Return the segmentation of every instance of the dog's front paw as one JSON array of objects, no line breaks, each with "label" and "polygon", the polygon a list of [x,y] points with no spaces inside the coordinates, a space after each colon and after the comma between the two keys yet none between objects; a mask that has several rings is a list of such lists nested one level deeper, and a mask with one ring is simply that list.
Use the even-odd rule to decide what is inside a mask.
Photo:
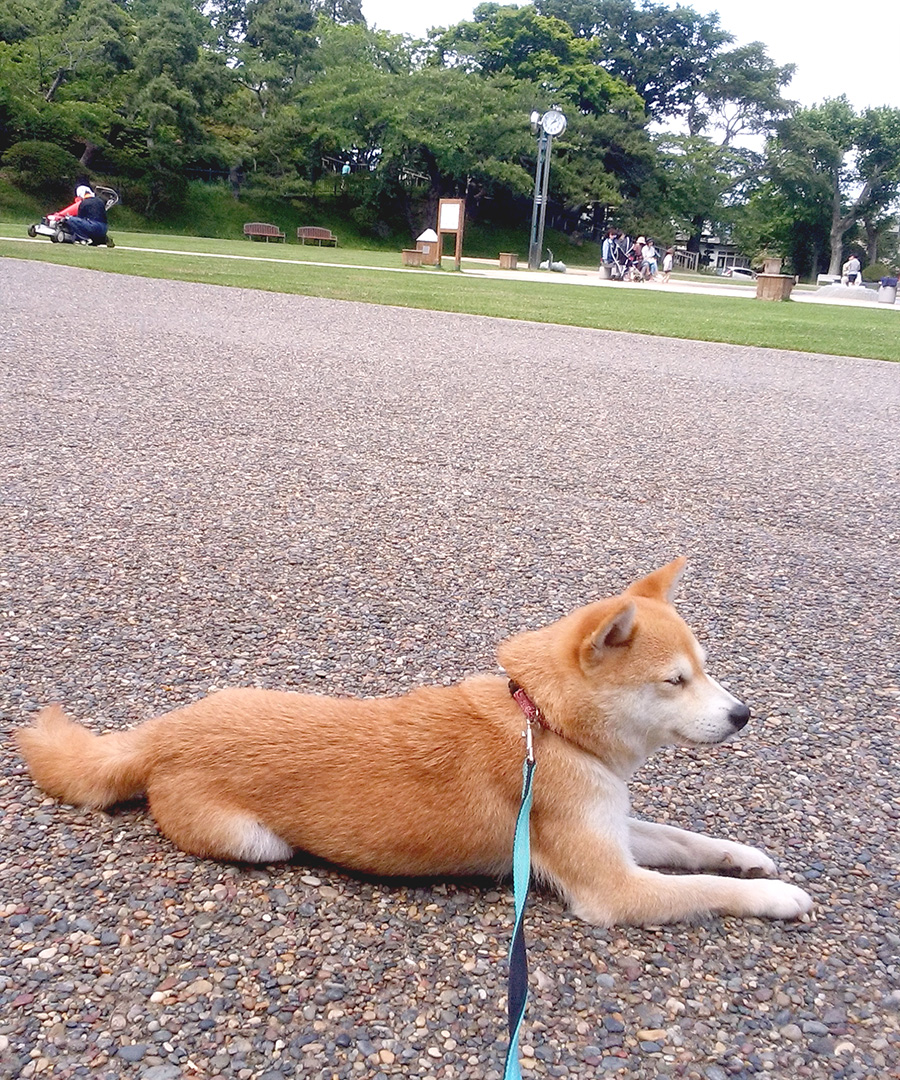
[{"label": "dog's front paw", "polygon": [[791,884],[781,881],[760,881],[753,885],[754,908],[758,903],[758,908],[751,913],[761,917],[789,920],[797,919],[809,913],[813,908],[813,900],[805,891]]},{"label": "dog's front paw", "polygon": [[720,872],[731,873],[750,878],[762,878],[775,876],[777,872],[776,866],[772,859],[759,850],[750,846],[732,842],[726,842],[722,852],[719,866]]}]

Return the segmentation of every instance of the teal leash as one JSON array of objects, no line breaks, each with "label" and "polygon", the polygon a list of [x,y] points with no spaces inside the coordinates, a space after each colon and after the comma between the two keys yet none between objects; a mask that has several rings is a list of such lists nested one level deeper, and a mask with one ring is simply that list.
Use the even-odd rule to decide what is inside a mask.
[{"label": "teal leash", "polygon": [[514,929],[509,952],[508,1022],[509,1028],[509,1039],[504,1072],[504,1080],[522,1080],[518,1054],[519,1037],[526,1007],[528,988],[527,956],[524,932],[524,914],[531,876],[530,817],[532,802],[532,783],[536,765],[533,748],[532,722],[541,720],[539,711],[521,687],[511,680],[509,684],[510,693],[525,715],[526,729],[524,733],[526,752],[523,768],[523,781],[520,807],[516,823],[513,850],[513,880],[515,915]]}]

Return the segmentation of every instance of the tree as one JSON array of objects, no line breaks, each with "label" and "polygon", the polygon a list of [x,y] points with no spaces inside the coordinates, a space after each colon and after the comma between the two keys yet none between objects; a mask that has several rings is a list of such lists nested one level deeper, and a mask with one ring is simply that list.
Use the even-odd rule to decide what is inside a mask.
[{"label": "tree", "polygon": [[688,234],[687,250],[699,252],[703,230],[708,227],[717,232],[732,225],[734,206],[747,198],[760,179],[760,155],[741,144],[741,136],[771,134],[778,120],[794,106],[780,95],[793,73],[793,64],[780,67],[773,63],[759,42],[714,56],[705,79],[695,85],[695,96],[684,115],[688,136],[667,135],[657,142],[664,155],[662,164],[667,176],[667,207]]},{"label": "tree", "polygon": [[106,145],[120,99],[118,89],[132,64],[135,22],[129,12],[111,0],[87,0],[65,3],[60,0],[45,5],[28,0],[11,0],[0,22],[0,108],[9,118],[1,125],[0,148],[21,137],[50,141],[81,156],[82,165],[88,167],[97,148]]},{"label": "tree", "polygon": [[[268,195],[294,197],[310,193],[311,185],[323,172],[323,161],[331,159],[349,162],[366,172],[378,165],[394,93],[389,75],[408,76],[413,66],[408,40],[370,29],[360,23],[340,24],[320,14],[313,31],[308,67],[290,87],[279,83],[277,71],[272,71],[272,85],[266,80],[264,62],[248,54],[237,75],[245,89],[230,102],[226,112],[236,158],[252,163],[251,186]],[[254,105],[248,108],[248,89]],[[250,82],[251,71],[258,81]]]},{"label": "tree", "polygon": [[238,62],[235,68],[238,78],[255,96],[263,118],[272,102],[285,103],[296,95],[299,88],[308,82],[314,68],[313,57],[317,47],[314,31],[316,19],[307,0],[250,0],[246,7],[246,34],[237,51]]},{"label": "tree", "polygon": [[829,218],[828,207],[805,201],[795,202],[763,172],[762,181],[745,202],[734,207],[732,233],[734,241],[744,253],[759,261],[768,256],[779,256],[787,261],[794,273],[806,279],[813,279],[822,267],[822,260],[828,250]]},{"label": "tree", "polygon": [[[542,15],[532,4],[521,7],[484,3],[475,8],[474,19],[431,36],[432,63],[479,75],[485,80],[506,77],[520,89],[525,117],[533,108],[541,111],[553,103],[564,110],[570,123],[564,137],[556,142],[551,180],[556,197],[575,209],[593,204],[618,205],[624,197],[637,197],[653,171],[651,146],[645,129],[646,119],[640,99],[622,80],[609,74],[597,61],[596,45],[575,35],[568,25],[552,15]],[[526,169],[533,174],[535,149],[532,141]]]},{"label": "tree", "polygon": [[313,0],[312,8],[324,18],[335,24],[348,26],[353,25],[365,26],[365,20],[362,13],[361,0]]},{"label": "tree", "polygon": [[768,147],[768,171],[774,184],[794,207],[815,206],[820,216],[829,220],[828,237],[830,256],[828,273],[836,275],[841,271],[845,235],[862,220],[873,220],[896,200],[900,191],[900,110],[886,107],[865,110],[858,115],[844,96],[811,108],[800,110],[779,125],[777,134]]},{"label": "tree", "polygon": [[611,74],[624,81],[639,94],[649,117],[657,121],[684,114],[696,100],[698,87],[706,84],[715,60],[723,46],[731,42],[734,37],[720,28],[718,14],[701,15],[689,7],[678,6],[673,8],[646,0],[639,6],[632,0],[535,0],[542,15],[555,17],[567,23],[578,38],[594,43],[596,60]]},{"label": "tree", "polygon": [[80,93],[84,94],[86,82],[103,83],[130,66],[129,40],[133,31],[133,23],[126,11],[111,0],[83,0],[79,4],[71,6],[61,2],[53,6],[53,29],[45,35],[40,54],[41,86],[46,101],[52,102],[63,84],[77,75],[81,77]]},{"label": "tree", "polygon": [[113,134],[109,158],[122,174],[139,181],[133,193],[144,199],[145,213],[162,204],[177,202],[187,181],[185,170],[195,162],[220,153],[208,131],[206,118],[220,108],[232,80],[221,55],[211,51],[207,44],[212,35],[210,25],[189,0],[146,0],[136,8],[143,14],[136,26],[133,66],[121,88],[120,122]]},{"label": "tree", "polygon": [[783,98],[781,91],[791,81],[796,65],[777,66],[768,56],[761,42],[753,42],[748,45],[721,52],[711,60],[707,76],[696,84],[694,98],[687,107],[685,117],[689,133],[693,136],[709,133],[722,146],[732,146],[744,135],[770,134],[779,119],[789,114],[796,104]]},{"label": "tree", "polygon": [[484,76],[506,74],[517,80],[531,83],[534,91],[548,101],[569,103],[583,113],[604,114],[611,108],[635,111],[641,103],[624,82],[610,75],[596,61],[596,51],[592,44],[576,37],[565,23],[553,16],[541,15],[533,5],[521,7],[484,2],[475,9],[473,21],[461,23],[432,37],[430,43],[435,53],[433,61],[445,66],[478,73]]},{"label": "tree", "polygon": [[787,114],[792,106],[781,94],[793,74],[793,65],[776,66],[759,42],[731,49],[733,37],[719,26],[718,14],[702,15],[686,5],[673,8],[645,0],[536,0],[540,12],[562,18],[578,37],[593,46],[594,62],[629,84],[642,97],[647,116],[658,124],[679,123],[683,133],[668,133],[656,141],[661,155],[658,213],[678,223],[688,234],[688,250],[699,251],[703,231],[730,222],[732,206],[749,190],[759,166],[756,155],[737,146],[745,135],[770,134],[776,121]]},{"label": "tree", "polygon": [[665,208],[677,228],[688,235],[687,251],[700,252],[702,234],[707,227],[720,234],[729,230],[734,220],[734,208],[746,199],[751,179],[759,173],[760,155],[748,150],[719,144],[702,135],[661,136],[656,144],[661,156],[661,164],[665,178]]},{"label": "tree", "polygon": [[399,74],[388,69],[402,62],[397,55],[379,69],[364,63],[334,67],[327,66],[303,95],[304,111],[312,118],[309,133],[316,149],[359,165],[369,177],[358,217],[362,221],[401,219],[414,235],[435,221],[438,198],[450,195],[468,197],[473,212],[484,199],[528,194],[533,177],[527,168],[532,141],[526,118],[529,106],[514,81],[506,77],[474,79],[461,69],[444,70],[434,66]]}]

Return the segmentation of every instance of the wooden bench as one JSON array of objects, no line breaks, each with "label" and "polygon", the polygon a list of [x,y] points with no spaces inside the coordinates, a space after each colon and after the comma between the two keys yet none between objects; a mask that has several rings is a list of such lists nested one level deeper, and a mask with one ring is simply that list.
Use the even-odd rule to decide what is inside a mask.
[{"label": "wooden bench", "polygon": [[320,247],[323,243],[337,246],[337,237],[327,228],[312,226],[304,226],[297,229],[297,237],[304,246],[307,242],[317,243]]},{"label": "wooden bench", "polygon": [[270,240],[285,241],[285,233],[279,230],[277,226],[271,224],[256,222],[244,223],[243,230],[244,235],[252,240],[264,240],[267,242]]}]

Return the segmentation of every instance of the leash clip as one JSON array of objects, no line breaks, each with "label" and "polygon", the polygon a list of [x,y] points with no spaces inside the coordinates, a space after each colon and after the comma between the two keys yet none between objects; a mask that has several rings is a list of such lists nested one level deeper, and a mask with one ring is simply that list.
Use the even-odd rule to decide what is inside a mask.
[{"label": "leash clip", "polygon": [[526,721],[526,727],[522,734],[526,744],[526,760],[530,763],[534,763],[533,732],[533,722],[540,719],[539,711],[523,688],[513,680],[509,680],[509,687],[510,694],[522,712]]},{"label": "leash clip", "polygon": [[526,760],[531,763],[535,761],[534,754],[532,720],[530,716],[526,716],[526,729],[522,733],[525,740],[526,750]]}]

